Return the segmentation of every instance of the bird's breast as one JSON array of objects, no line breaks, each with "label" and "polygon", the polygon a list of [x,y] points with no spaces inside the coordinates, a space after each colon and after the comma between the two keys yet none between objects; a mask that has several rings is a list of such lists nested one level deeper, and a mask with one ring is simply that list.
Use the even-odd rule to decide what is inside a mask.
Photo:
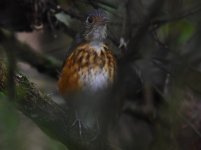
[{"label": "bird's breast", "polygon": [[105,67],[95,66],[92,65],[92,66],[88,68],[88,69],[84,74],[82,69],[80,69],[79,74],[80,78],[80,82],[83,86],[83,87],[91,90],[92,91],[96,91],[100,89],[103,89],[109,86],[110,84],[111,86],[112,80],[109,78],[111,78],[109,73],[108,68]]},{"label": "bird's breast", "polygon": [[86,89],[92,91],[98,91],[98,90],[106,88],[111,85],[114,81],[115,76],[116,72],[116,61],[112,53],[108,48],[106,45],[101,45],[97,51],[97,47],[92,46],[89,44],[87,45],[81,45],[75,49],[67,59],[67,60],[62,71],[59,81],[59,88],[62,93],[65,93],[69,91],[75,91],[79,89]]}]

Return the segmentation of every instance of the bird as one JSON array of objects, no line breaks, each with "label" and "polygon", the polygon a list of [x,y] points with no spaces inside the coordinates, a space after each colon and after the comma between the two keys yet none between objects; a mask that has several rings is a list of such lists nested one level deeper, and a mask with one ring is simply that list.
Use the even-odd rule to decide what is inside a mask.
[{"label": "bird", "polygon": [[[82,126],[94,128],[94,124],[96,124],[97,120],[97,116],[102,113],[101,111],[102,106],[100,105],[105,105],[105,97],[102,96],[106,93],[111,89],[115,82],[117,75],[117,62],[114,54],[111,48],[107,43],[107,27],[109,20],[108,16],[104,11],[100,10],[94,10],[87,15],[84,20],[83,25],[84,29],[79,39],[76,43],[71,49],[70,52],[65,59],[64,64],[61,71],[58,82],[58,89],[61,94],[65,99],[70,106],[75,111],[77,120],[79,120],[79,128]],[[80,135],[82,131],[81,128],[80,131]]]}]

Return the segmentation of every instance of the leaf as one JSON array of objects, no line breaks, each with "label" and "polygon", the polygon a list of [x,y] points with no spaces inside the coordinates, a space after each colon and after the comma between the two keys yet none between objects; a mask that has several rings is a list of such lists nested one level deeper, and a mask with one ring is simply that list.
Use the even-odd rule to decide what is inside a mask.
[{"label": "leaf", "polygon": [[195,31],[195,27],[192,23],[185,19],[175,22],[168,23],[162,26],[159,30],[159,36],[165,39],[169,37],[172,39],[176,40],[175,42],[178,44],[182,44],[186,42],[191,38]]}]

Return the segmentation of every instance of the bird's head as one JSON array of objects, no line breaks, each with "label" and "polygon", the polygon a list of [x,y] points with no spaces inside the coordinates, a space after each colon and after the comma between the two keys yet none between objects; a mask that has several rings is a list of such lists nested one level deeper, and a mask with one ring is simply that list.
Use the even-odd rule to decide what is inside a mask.
[{"label": "bird's head", "polygon": [[85,20],[85,29],[84,36],[85,40],[90,41],[102,41],[106,39],[107,33],[106,34],[107,28],[107,24],[109,20],[106,14],[107,13],[105,13],[101,10],[95,10],[95,11],[87,15],[86,19]]}]

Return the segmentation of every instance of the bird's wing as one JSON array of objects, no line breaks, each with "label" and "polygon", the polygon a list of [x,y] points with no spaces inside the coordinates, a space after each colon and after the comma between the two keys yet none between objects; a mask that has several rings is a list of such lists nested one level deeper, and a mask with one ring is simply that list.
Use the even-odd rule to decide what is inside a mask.
[{"label": "bird's wing", "polygon": [[72,50],[72,51],[67,57],[64,62],[63,68],[60,75],[58,83],[59,90],[61,94],[65,95],[70,93],[75,92],[79,90],[81,85],[80,84],[80,77],[78,72],[80,68],[82,65],[80,61],[81,57],[84,56],[85,56],[86,49],[88,49],[88,46],[87,48],[86,44],[81,43],[76,46],[78,47],[74,47]]}]

